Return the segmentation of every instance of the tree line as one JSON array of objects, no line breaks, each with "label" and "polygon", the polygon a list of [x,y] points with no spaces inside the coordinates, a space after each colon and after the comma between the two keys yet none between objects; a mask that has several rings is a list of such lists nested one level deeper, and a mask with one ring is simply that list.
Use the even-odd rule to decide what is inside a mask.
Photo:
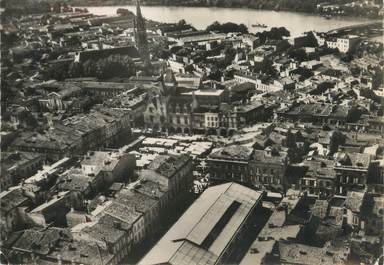
[{"label": "tree line", "polygon": [[112,55],[103,58],[93,59],[89,59],[81,63],[77,62],[63,63],[49,67],[46,72],[46,77],[58,80],[63,80],[67,78],[90,77],[96,77],[101,80],[105,79],[109,79],[115,77],[123,77],[127,78],[133,76],[136,71],[135,64],[129,56],[125,55]]}]

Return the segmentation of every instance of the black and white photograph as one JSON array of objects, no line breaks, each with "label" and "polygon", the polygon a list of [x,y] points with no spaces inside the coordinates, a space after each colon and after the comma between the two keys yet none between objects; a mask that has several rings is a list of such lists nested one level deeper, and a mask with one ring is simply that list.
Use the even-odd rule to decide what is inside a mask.
[{"label": "black and white photograph", "polygon": [[0,144],[0,265],[384,265],[384,0],[0,0],[0,75],[1,79]]}]

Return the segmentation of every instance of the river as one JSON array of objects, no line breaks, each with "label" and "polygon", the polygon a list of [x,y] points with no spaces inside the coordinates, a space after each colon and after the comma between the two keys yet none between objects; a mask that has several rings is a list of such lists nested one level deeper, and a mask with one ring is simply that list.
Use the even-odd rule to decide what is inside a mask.
[{"label": "river", "polygon": [[[184,19],[189,23],[198,29],[204,29],[209,25],[215,21],[222,23],[228,22],[243,23],[248,27],[250,32],[264,31],[264,28],[258,28],[252,27],[252,24],[264,24],[269,27],[279,27],[284,26],[291,32],[291,36],[297,36],[306,31],[314,30],[320,32],[342,27],[358,24],[369,21],[368,19],[349,17],[335,17],[328,19],[317,15],[311,14],[292,12],[248,9],[244,8],[226,8],[204,7],[179,7],[157,6],[142,6],[142,12],[144,17],[155,21],[171,23]],[[90,12],[96,15],[115,15],[118,8],[125,8],[135,13],[135,6],[129,5],[127,6],[116,6],[86,7]]]}]

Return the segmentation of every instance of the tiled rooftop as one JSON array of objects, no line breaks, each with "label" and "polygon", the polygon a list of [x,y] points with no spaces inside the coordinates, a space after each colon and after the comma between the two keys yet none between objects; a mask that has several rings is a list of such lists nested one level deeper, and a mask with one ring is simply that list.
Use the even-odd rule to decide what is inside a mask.
[{"label": "tiled rooftop", "polygon": [[290,243],[286,243],[279,240],[279,247],[280,261],[291,264],[300,264],[305,265],[322,264],[331,265],[335,264],[333,257],[326,254],[324,249],[301,244]]},{"label": "tiled rooftop", "polygon": [[133,208],[142,213],[149,211],[152,207],[158,203],[154,198],[147,196],[144,194],[137,192],[133,190],[123,189],[115,195],[116,200],[121,203],[128,206],[129,207]]},{"label": "tiled rooftop", "polygon": [[209,158],[214,159],[230,159],[249,160],[253,152],[252,148],[236,145],[231,146],[225,147],[215,151],[210,154]]},{"label": "tiled rooftop", "polygon": [[23,190],[21,187],[13,187],[13,188],[7,191],[0,192],[1,210],[2,214],[4,214],[13,209],[16,207],[20,206],[27,202],[31,199]]},{"label": "tiled rooftop", "polygon": [[275,150],[273,148],[267,147],[267,149],[270,148],[270,150],[254,150],[253,159],[255,161],[263,162],[267,162],[283,164],[285,159],[287,155],[286,152]]},{"label": "tiled rooftop", "polygon": [[125,222],[129,224],[134,224],[138,219],[142,217],[142,214],[136,211],[136,209],[124,204],[119,203],[116,201],[111,204],[106,208],[104,212],[107,214],[124,221]]},{"label": "tiled rooftop", "polygon": [[154,159],[148,167],[150,169],[154,170],[160,174],[165,176],[166,177],[171,178],[177,171],[181,169],[184,165],[190,158],[188,155],[181,155],[177,156],[173,155],[159,155]]},{"label": "tiled rooftop", "polygon": [[126,231],[119,229],[115,227],[113,222],[109,224],[103,221],[99,222],[97,222],[92,226],[86,227],[79,232],[81,233],[85,233],[94,238],[97,240],[101,241],[106,240],[107,242],[114,243],[118,242],[118,240],[126,234]]}]

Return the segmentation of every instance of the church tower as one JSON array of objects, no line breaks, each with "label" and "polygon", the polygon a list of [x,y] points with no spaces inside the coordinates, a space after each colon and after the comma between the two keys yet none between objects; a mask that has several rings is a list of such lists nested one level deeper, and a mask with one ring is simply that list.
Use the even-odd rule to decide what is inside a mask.
[{"label": "church tower", "polygon": [[149,65],[150,63],[149,53],[148,46],[147,35],[145,25],[145,21],[142,15],[139,0],[136,0],[136,17],[134,23],[135,21],[135,39],[137,48],[143,61],[145,65]]}]

